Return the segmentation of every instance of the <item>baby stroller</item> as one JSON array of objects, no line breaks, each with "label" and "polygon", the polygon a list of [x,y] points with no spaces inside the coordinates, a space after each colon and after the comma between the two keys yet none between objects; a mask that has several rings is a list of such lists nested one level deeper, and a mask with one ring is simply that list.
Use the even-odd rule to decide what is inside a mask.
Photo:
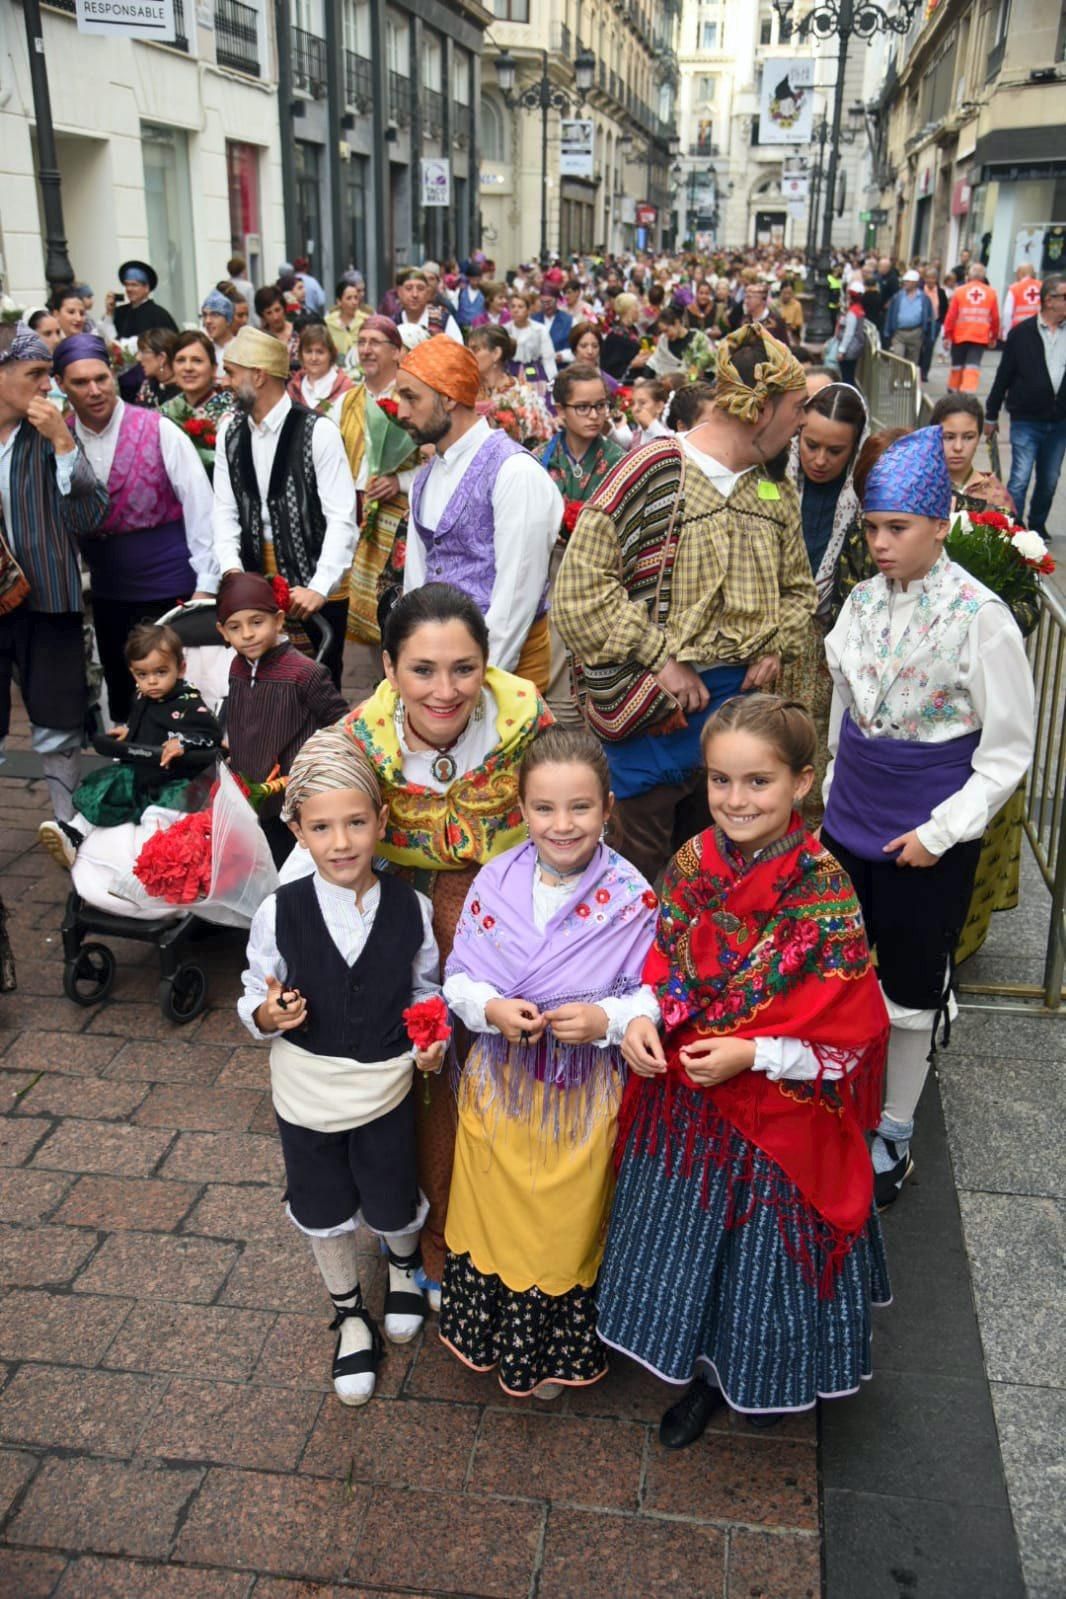
[{"label": "baby stroller", "polygon": [[[90,1007],[109,997],[118,969],[114,952],[100,937],[121,938],[156,945],[159,961],[159,1004],[164,1017],[177,1024],[189,1023],[204,1010],[208,995],[207,973],[197,954],[198,946],[234,926],[248,928],[248,915],[220,922],[207,919],[194,908],[174,907],[161,917],[153,907],[130,906],[128,913],[119,908],[122,904],[105,886],[105,877],[94,870],[88,846],[83,846],[71,875],[76,879],[67,900],[61,931],[64,957],[63,989],[68,998],[80,1006]],[[213,602],[178,607],[158,620],[175,628],[186,651],[186,673],[224,725],[230,651],[219,640]],[[160,751],[149,746],[129,746],[99,734],[92,741],[99,753],[125,760],[158,762]],[[309,619],[318,634],[318,661],[330,646],[333,630],[317,616]],[[204,765],[211,768],[217,759],[216,751],[204,754]],[[194,753],[186,751],[186,763]]]}]

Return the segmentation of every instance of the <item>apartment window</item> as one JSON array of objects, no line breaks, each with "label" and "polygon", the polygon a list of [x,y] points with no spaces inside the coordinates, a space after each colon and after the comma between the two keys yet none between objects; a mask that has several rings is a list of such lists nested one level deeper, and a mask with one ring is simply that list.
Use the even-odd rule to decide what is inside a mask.
[{"label": "apartment window", "polygon": [[529,0],[493,0],[493,10],[497,19],[515,22],[527,23],[529,19]]},{"label": "apartment window", "polygon": [[479,132],[480,138],[480,155],[483,160],[502,164],[509,160],[507,135],[508,119],[501,104],[493,96],[483,95],[480,104]]},{"label": "apartment window", "polygon": [[345,0],[342,14],[344,47],[352,53],[366,59],[370,58],[370,7],[369,0]]},{"label": "apartment window", "polygon": [[388,71],[406,77],[410,77],[410,57],[408,27],[406,21],[389,12],[386,17],[386,51]]},{"label": "apartment window", "polygon": [[700,44],[702,49],[706,51],[715,51],[718,47],[718,23],[714,21],[704,21],[701,26]]},{"label": "apartment window", "polygon": [[716,77],[705,75],[699,77],[697,81],[697,98],[702,103],[710,104],[715,101],[716,93]]},{"label": "apartment window", "polygon": [[453,76],[452,93],[455,104],[465,107],[470,105],[470,60],[466,53],[457,49],[453,57]]},{"label": "apartment window", "polygon": [[760,23],[760,44],[764,46],[769,46],[772,42],[773,23],[771,18],[763,18]]},{"label": "apartment window", "polygon": [[192,260],[193,221],[187,135],[185,131],[158,125],[141,123],[141,142],[149,256],[159,275],[159,303],[171,308],[178,319],[182,318],[195,301],[194,264]]},{"label": "apartment window", "polygon": [[422,66],[422,81],[424,89],[440,92],[442,85],[442,46],[439,37],[427,31],[424,35]]}]

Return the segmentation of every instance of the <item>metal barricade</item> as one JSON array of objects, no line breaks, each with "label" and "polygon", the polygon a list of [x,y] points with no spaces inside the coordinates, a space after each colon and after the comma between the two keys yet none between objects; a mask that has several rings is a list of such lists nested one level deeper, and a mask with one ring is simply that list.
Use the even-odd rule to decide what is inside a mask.
[{"label": "metal barricade", "polygon": [[1048,1010],[1057,1010],[1062,1004],[1064,967],[1066,963],[1066,733],[1064,713],[1066,692],[1066,607],[1054,588],[1041,581],[1042,600],[1039,624],[1028,640],[1027,650],[1034,677],[1036,704],[1034,760],[1027,780],[1023,828],[1038,868],[1051,899],[1042,984],[960,983],[963,992],[1017,999],[1040,999]]},{"label": "metal barricade", "polygon": [[927,423],[931,405],[922,391],[919,371],[915,364],[883,347],[876,328],[868,319],[864,326],[864,346],[856,370],[856,382],[866,398],[873,432],[892,427],[913,428]]}]

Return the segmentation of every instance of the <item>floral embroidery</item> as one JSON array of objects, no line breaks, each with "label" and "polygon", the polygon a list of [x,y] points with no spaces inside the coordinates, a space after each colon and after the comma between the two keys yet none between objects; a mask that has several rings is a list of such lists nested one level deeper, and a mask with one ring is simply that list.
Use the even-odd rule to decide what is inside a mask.
[{"label": "floral embroidery", "polygon": [[611,896],[609,890],[602,888],[596,891],[595,898],[598,904],[607,904],[610,900]]}]

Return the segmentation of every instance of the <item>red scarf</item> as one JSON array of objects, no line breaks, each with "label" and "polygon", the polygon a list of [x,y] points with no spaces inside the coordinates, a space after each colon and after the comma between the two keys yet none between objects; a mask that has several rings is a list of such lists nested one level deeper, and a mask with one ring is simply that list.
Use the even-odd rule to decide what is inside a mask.
[{"label": "red scarf", "polygon": [[[705,1205],[711,1161],[731,1175],[727,1226],[741,1225],[752,1214],[751,1156],[737,1168],[737,1135],[767,1154],[790,1182],[777,1184],[769,1201],[800,1224],[782,1233],[800,1238],[799,1263],[829,1293],[834,1272],[866,1226],[872,1201],[872,1173],[864,1136],[879,1120],[889,1020],[871,962],[859,905],[849,878],[793,814],[789,834],[748,865],[716,829],[689,841],[675,856],[664,879],[656,941],[645,965],[644,980],[655,988],[662,1011],[668,1069],[666,1079],[631,1076],[620,1116],[618,1151],[635,1129],[633,1152],[662,1153],[668,1167],[692,1175],[699,1139]],[[841,1081],[771,1081],[765,1073],[747,1070],[711,1090],[692,1083],[679,1061],[680,1049],[695,1040],[716,1037],[796,1037],[812,1047],[822,1064],[857,1062]],[[805,1203],[802,1217],[788,1193],[794,1184]]]}]

